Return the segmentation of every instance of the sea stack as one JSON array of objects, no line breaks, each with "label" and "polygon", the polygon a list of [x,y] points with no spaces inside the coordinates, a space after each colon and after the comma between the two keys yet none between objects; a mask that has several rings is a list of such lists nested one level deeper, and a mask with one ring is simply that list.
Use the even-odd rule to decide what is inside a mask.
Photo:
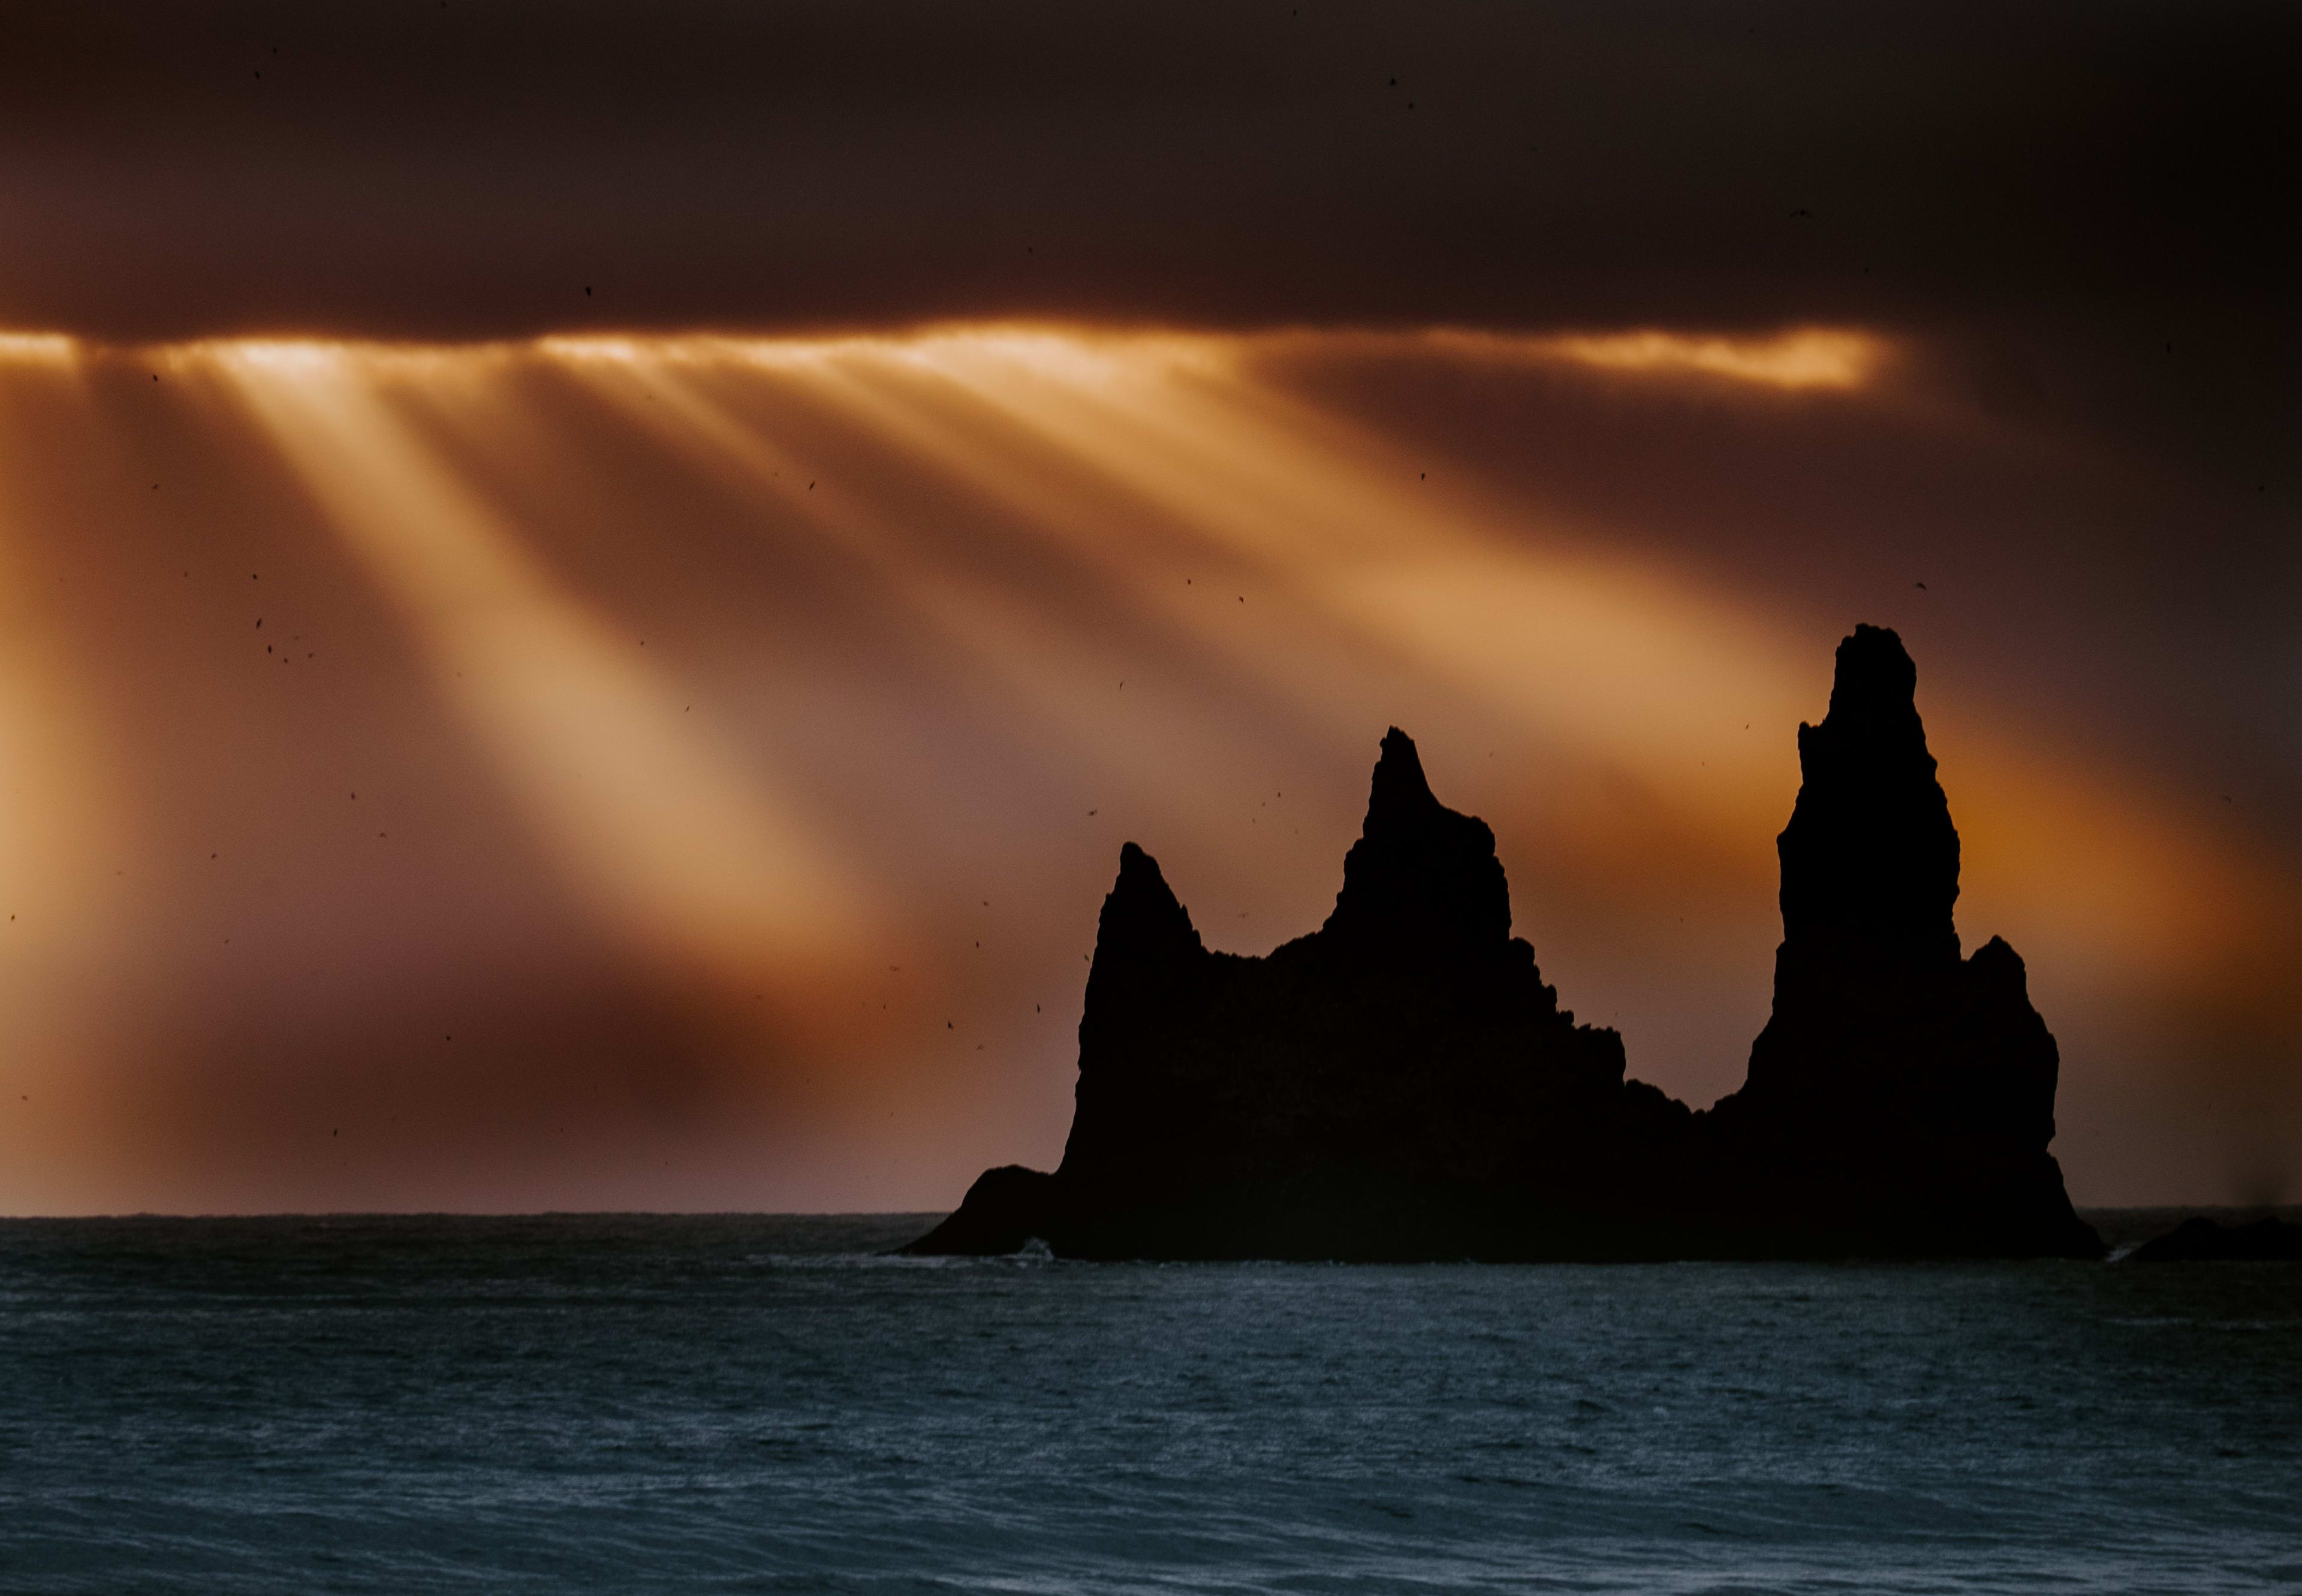
[{"label": "sea stack", "polygon": [[1075,1119],[1062,1164],[1052,1175],[1010,1165],[981,1177],[957,1212],[908,1251],[980,1254],[1014,1251],[1037,1237],[1060,1255],[1087,1258],[1609,1259],[1684,1257],[2100,1256],[2100,1241],[2073,1214],[2049,1153],[2058,1054],[2027,995],[2021,961],[2000,940],[1963,960],[1951,915],[1958,890],[1958,840],[1914,703],[1915,670],[1894,633],[1862,626],[1841,645],[1829,714],[1799,732],[1803,785],[1780,843],[1783,921],[1773,1019],[1756,1043],[1744,1088],[1701,1115],[1626,1075],[1622,1040],[1612,1030],[1575,1024],[1511,929],[1508,888],[1490,828],[1432,795],[1413,742],[1395,727],[1383,738],[1361,837],[1348,853],[1336,907],[1322,928],[1259,958],[1210,952],[1148,853],[1129,843],[1102,913],[1082,1020]]},{"label": "sea stack", "polygon": [[1650,1150],[1684,1136],[1692,1116],[1651,1088],[1627,1081],[1617,1033],[1577,1024],[1540,978],[1530,945],[1511,936],[1508,885],[1488,827],[1433,797],[1412,740],[1394,727],[1382,741],[1362,836],[1348,854],[1337,906],[1322,928],[1257,959],[1208,951],[1150,855],[1130,843],[1102,913],[1082,1021],[1075,1118],[1063,1163],[1052,1177],[1010,1166],[980,1179],[960,1210],[914,1251],[1008,1251],[1038,1235],[1066,1256],[1393,1258],[1610,1256],[1642,1245],[1605,1213]]},{"label": "sea stack", "polygon": [[1894,631],[1861,625],[1839,645],[1829,710],[1820,725],[1798,728],[1802,786],[1778,844],[1784,938],[1777,953],[1773,1016],[1753,1045],[1745,1085],[1703,1116],[1723,1250],[1777,1254],[1878,1253],[1937,1256],[2099,1256],[2099,1239],[2074,1214],[2051,1154],[2059,1051],[2027,995],[2025,965],[2011,946],[1995,937],[1963,960],[1952,914],[1959,890],[1960,844],[1914,701],[1916,668]]}]

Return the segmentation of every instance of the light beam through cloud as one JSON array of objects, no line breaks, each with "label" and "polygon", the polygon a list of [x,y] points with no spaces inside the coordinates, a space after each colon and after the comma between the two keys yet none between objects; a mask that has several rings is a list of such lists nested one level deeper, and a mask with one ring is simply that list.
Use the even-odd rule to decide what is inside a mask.
[{"label": "light beam through cloud", "polygon": [[[732,995],[772,988],[784,1023],[811,1033],[824,992],[861,961],[874,932],[865,894],[805,825],[740,773],[643,649],[562,589],[512,527],[433,451],[398,410],[383,384],[413,359],[319,344],[251,343],[212,346],[192,353],[236,393],[295,466],[353,553],[403,611],[431,660],[438,691],[458,709],[604,917],[648,957]],[[490,355],[424,358],[412,380],[453,385],[484,380]]]},{"label": "light beam through cloud", "polygon": [[[1742,1054],[1763,1001],[1777,831],[1798,780],[1791,730],[1823,712],[1830,644],[1860,614],[1808,625],[1791,596],[1702,575],[1589,508],[1568,510],[1321,396],[1306,356],[1460,378],[1516,369],[1619,400],[1620,384],[1701,384],[1693,402],[1797,429],[1824,412],[1929,424],[1898,399],[1899,347],[1867,331],[1805,327],[1757,339],[1653,330],[1526,336],[1465,331],[1222,332],[986,323],[819,339],[632,335],[424,348],[247,339],[120,351],[32,334],[2,338],[0,534],[18,557],[65,525],[26,496],[63,468],[33,448],[29,406],[89,371],[122,378],[109,400],[38,412],[101,454],[104,430],[188,417],[218,459],[252,435],[325,526],[420,660],[424,683],[593,920],[646,979],[811,1105],[755,1175],[732,1142],[702,1203],[903,1206],[948,1200],[947,1180],[1057,1137],[1085,937],[1122,837],[1158,851],[1219,945],[1257,952],[1322,917],[1383,724],[1416,731],[1445,798],[1495,821],[1539,957],[1590,1019],[1624,1021],[1634,1071],[1701,1102],[1739,1079]],[[2149,1017],[2209,1014],[2278,1120],[2292,1028],[2277,995],[2302,937],[2296,871],[2232,813],[2202,825],[2178,792],[2033,725],[2020,700],[1962,689],[1915,638],[1927,718],[1968,850],[1961,929],[2015,940],[2065,1045],[2071,1104],[2108,1077],[2177,1079],[2179,1037]],[[59,903],[98,833],[134,819],[88,783],[130,752],[100,747],[59,662],[72,648],[23,596],[0,666],[0,752],[45,793],[1,792],[0,886]],[[197,455],[174,443],[187,526],[265,515],[262,470],[200,483]],[[242,741],[271,735],[273,698],[239,695]],[[122,582],[151,582],[129,519],[118,519]],[[694,629],[683,649],[643,644],[653,624]],[[357,889],[307,883],[307,909]],[[584,1201],[573,1166],[549,1201]]]}]

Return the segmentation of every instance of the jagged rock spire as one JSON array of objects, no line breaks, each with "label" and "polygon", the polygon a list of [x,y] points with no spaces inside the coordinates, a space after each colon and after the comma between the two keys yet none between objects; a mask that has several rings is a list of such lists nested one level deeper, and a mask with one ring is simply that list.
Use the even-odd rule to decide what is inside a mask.
[{"label": "jagged rock spire", "polygon": [[1962,962],[1951,916],[1958,892],[1959,843],[1914,702],[1915,669],[1895,632],[1861,625],[1840,644],[1830,708],[1821,726],[1799,728],[1803,782],[1790,824],[1779,836],[1785,938],[1777,952],[1773,1015],[1753,1045],[1746,1084],[1710,1111],[1722,1210],[1736,1223],[1815,1249],[2095,1256],[2099,1241],[2073,1212],[2050,1153],[2059,1052],[2028,997],[2022,961],[1995,937]]},{"label": "jagged rock spire", "polygon": [[1173,1116],[1189,1099],[1172,1078],[1178,1023],[1199,1010],[1210,954],[1153,857],[1130,841],[1122,846],[1118,877],[1104,902],[1080,1028],[1080,1055],[1076,1114],[1059,1174],[1078,1201],[1156,1187],[1162,1179],[1158,1166],[1178,1140]]},{"label": "jagged rock spire", "polygon": [[1916,669],[1895,631],[1860,624],[1837,649],[1836,678],[1827,714],[1819,726],[1801,725],[1797,737],[1803,780],[1790,823],[1777,840],[1782,872],[1780,899],[1786,944],[1844,938],[1954,959],[1959,948],[1951,914],[1958,894],[1959,844],[1914,701]]},{"label": "jagged rock spire", "polygon": [[1088,990],[1090,1009],[1098,993],[1116,996],[1113,988],[1140,986],[1204,953],[1204,945],[1187,911],[1165,881],[1156,860],[1131,841],[1122,845],[1119,874],[1101,911]]},{"label": "jagged rock spire", "polygon": [[1431,792],[1413,740],[1395,727],[1387,731],[1372,779],[1369,806],[1361,837],[1345,857],[1344,885],[1325,928],[1346,945],[1375,941],[1397,948],[1454,949],[1467,944],[1506,944],[1509,936],[1510,914],[1507,880],[1496,855],[1492,833],[1483,821],[1444,807]]},{"label": "jagged rock spire", "polygon": [[1367,836],[1393,833],[1426,821],[1442,808],[1432,793],[1415,743],[1407,735],[1395,727],[1389,728],[1381,743],[1378,760],[1372,774],[1369,806],[1363,828]]},{"label": "jagged rock spire", "polygon": [[1959,849],[1914,703],[1915,671],[1894,633],[1862,626],[1841,645],[1828,715],[1799,733],[1804,782],[1781,847],[1785,937],[1777,953],[1775,1006],[1743,1088],[1699,1115],[1626,1076],[1620,1037],[1573,1021],[1509,929],[1508,892],[1488,827],[1433,797],[1412,742],[1394,727],[1383,740],[1365,825],[1326,928],[1257,958],[1208,951],[1150,856],[1129,844],[1103,914],[1081,1022],[1076,1114],[1061,1167],[1050,1177],[1012,1166],[989,1172],[916,1251],[992,1253],[1043,1235],[1059,1254],[1087,1257],[1505,1258],[1892,1256],[2100,1256],[2099,1239],[2073,1213],[2050,1153],[2058,1052],[2027,995],[2022,961],[1995,938],[1962,962],[1952,927]]}]

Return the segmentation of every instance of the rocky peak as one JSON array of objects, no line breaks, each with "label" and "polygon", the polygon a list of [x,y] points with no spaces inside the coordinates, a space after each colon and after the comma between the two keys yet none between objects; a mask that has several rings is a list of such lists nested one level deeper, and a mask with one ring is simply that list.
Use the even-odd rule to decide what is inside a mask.
[{"label": "rocky peak", "polygon": [[1508,941],[1510,917],[1507,880],[1496,855],[1492,833],[1483,821],[1447,808],[1432,794],[1413,740],[1394,727],[1386,733],[1372,779],[1369,806],[1361,837],[1346,854],[1343,887],[1323,931],[1339,943],[1405,949],[1443,949]]},{"label": "rocky peak", "polygon": [[1408,735],[1396,727],[1389,728],[1381,743],[1378,760],[1371,776],[1370,802],[1362,831],[1369,836],[1401,832],[1427,823],[1443,809],[1432,793],[1415,743]]},{"label": "rocky peak", "polygon": [[1820,726],[1801,725],[1798,735],[1802,782],[1791,820],[1777,842],[1782,874],[1780,900],[1786,945],[1828,939],[1955,959],[1959,947],[1951,916],[1958,892],[1959,844],[1915,704],[1916,669],[1895,631],[1862,625],[1839,644],[1829,710]]},{"label": "rocky peak", "polygon": [[1096,971],[1104,970],[1107,960],[1125,964],[1161,964],[1203,952],[1203,943],[1188,913],[1166,882],[1155,859],[1130,841],[1122,845],[1118,878],[1105,901],[1100,916],[1095,964]]},{"label": "rocky peak", "polygon": [[1915,671],[1894,633],[1862,626],[1841,645],[1828,715],[1799,736],[1805,780],[1780,846],[1786,937],[1778,953],[1774,1008],[1743,1088],[1699,1115],[1626,1075],[1620,1038],[1573,1022],[1509,932],[1508,887],[1487,827],[1434,799],[1411,740],[1394,728],[1383,740],[1365,824],[1326,928],[1258,958],[1209,953],[1151,857],[1130,844],[1104,910],[1081,1024],[1075,1117],[1061,1168],[1050,1177],[1012,1166],[989,1172],[915,1252],[998,1253],[1038,1235],[1067,1257],[1378,1259],[2100,1256],[2099,1239],[2073,1213],[2050,1152],[2058,1055],[2013,951],[1995,938],[1962,963],[1952,928],[1959,848],[1914,702]]}]

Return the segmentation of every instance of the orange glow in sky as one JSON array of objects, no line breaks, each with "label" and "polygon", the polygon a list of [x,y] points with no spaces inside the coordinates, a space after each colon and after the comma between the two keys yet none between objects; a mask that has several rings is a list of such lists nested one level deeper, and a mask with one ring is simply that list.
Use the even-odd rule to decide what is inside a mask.
[{"label": "orange glow in sky", "polygon": [[[1064,1126],[1084,952],[1122,840],[1157,853],[1214,945],[1256,953],[1315,926],[1332,898],[1383,727],[1414,732],[1441,798],[1496,825],[1519,920],[1565,1004],[1625,1031],[1633,1071],[1700,1105],[1733,1088],[1768,998],[1775,836],[1796,792],[1795,726],[1824,711],[1833,644],[1858,619],[1903,626],[1966,854],[1962,934],[2013,940],[2064,1050],[2065,1128],[2061,1153],[2080,1201],[2213,1196],[2283,1144],[2152,1139],[2133,1116],[2196,1079],[2274,1129],[2291,1110],[2291,1020],[2277,993],[2302,938],[2298,878],[2244,822],[1937,662],[1925,593],[1900,580],[1863,614],[1728,579],[1634,533],[1643,516],[1542,492],[1539,426],[1518,454],[1450,454],[1301,374],[1307,359],[1466,383],[1504,365],[1585,386],[1697,383],[1767,406],[1796,392],[1834,427],[1893,426],[1894,347],[1863,330],[1802,327],[1749,339],[1651,329],[1526,338],[1480,332],[1239,334],[997,324],[813,340],[631,334],[426,349],[273,339],[113,349],[33,334],[0,335],[0,883],[16,922],[0,990],[0,1210],[422,1207],[944,1207],[986,1163],[1051,1161]],[[2230,1044],[2212,1069],[2178,1052],[2173,1018],[2206,1013]]]},{"label": "orange glow in sky", "polygon": [[1859,390],[1869,384],[1888,357],[1885,340],[1856,331],[1804,327],[1759,339],[1691,336],[1653,330],[1540,340],[1536,347],[1560,358],[1602,370],[1666,374],[1693,374],[1786,390]]}]

